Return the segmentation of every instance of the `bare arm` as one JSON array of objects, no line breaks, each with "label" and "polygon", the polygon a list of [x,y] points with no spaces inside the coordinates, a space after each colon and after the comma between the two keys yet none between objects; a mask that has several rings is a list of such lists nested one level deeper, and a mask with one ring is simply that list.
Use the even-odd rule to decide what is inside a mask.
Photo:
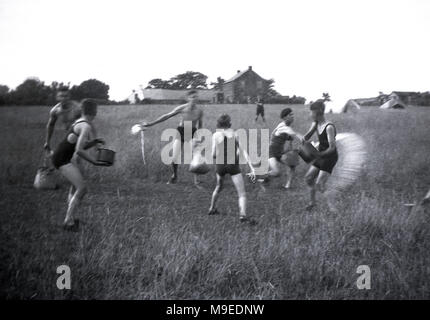
[{"label": "bare arm", "polygon": [[239,149],[240,151],[243,155],[251,171],[252,174],[253,172],[254,174],[255,170],[252,164],[248,154],[246,150],[242,147],[237,137],[235,137],[238,144]]},{"label": "bare arm", "polygon": [[78,135],[79,133],[78,140],[76,146],[75,155],[77,155],[89,162],[95,165],[99,163],[86,151],[85,150],[86,145],[87,147],[88,141],[90,136],[91,128],[88,124],[83,124],[78,130]]},{"label": "bare arm", "polygon": [[97,138],[92,140],[91,140],[86,143],[84,147],[84,151],[85,150],[89,149],[99,144],[105,144],[104,140],[99,138]]},{"label": "bare arm", "polygon": [[317,122],[313,122],[310,129],[308,131],[304,136],[303,138],[305,142],[306,141],[310,139],[314,133],[317,127]]},{"label": "bare arm", "polygon": [[187,105],[182,105],[175,108],[175,109],[168,113],[164,114],[155,120],[151,122],[147,123],[142,123],[142,126],[147,127],[149,127],[159,123],[163,122],[172,117],[180,113],[186,106]]},{"label": "bare arm", "polygon": [[56,122],[58,118],[56,113],[56,109],[55,107],[50,111],[49,115],[49,119],[46,128],[46,137],[44,147],[44,149],[49,150],[50,150],[50,142],[55,126]]},{"label": "bare arm", "polygon": [[331,153],[336,149],[335,132],[333,125],[328,125],[326,128],[327,136],[329,144],[329,148],[319,153],[319,156],[323,157],[330,154]]},{"label": "bare arm", "polygon": [[290,136],[300,141],[301,141],[305,138],[302,135],[296,132],[292,129],[289,127],[281,127],[278,132],[280,133],[284,132],[288,134]]}]

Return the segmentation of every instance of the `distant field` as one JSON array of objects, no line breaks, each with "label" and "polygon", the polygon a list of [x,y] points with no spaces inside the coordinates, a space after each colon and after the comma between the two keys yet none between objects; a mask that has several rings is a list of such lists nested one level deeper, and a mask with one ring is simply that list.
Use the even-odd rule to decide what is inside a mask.
[{"label": "distant field", "polygon": [[[36,191],[31,186],[40,161],[48,112],[48,107],[0,107],[0,229],[0,297],[34,299],[341,299],[430,299],[430,222],[429,209],[404,207],[403,203],[411,203],[422,197],[430,186],[430,137],[429,133],[430,113],[426,108],[413,108],[406,110],[382,110],[366,108],[360,112],[327,115],[335,123],[339,132],[355,132],[364,138],[368,146],[369,159],[359,180],[341,196],[342,203],[337,214],[330,212],[324,205],[310,213],[303,210],[307,197],[303,176],[308,167],[302,162],[299,167],[294,190],[286,192],[280,188],[282,180],[273,183],[264,194],[257,186],[247,183],[249,215],[257,220],[257,226],[241,225],[238,219],[236,194],[229,180],[221,196],[219,208],[225,215],[208,217],[207,212],[215,180],[213,171],[203,177],[205,190],[201,191],[192,186],[192,177],[183,165],[180,170],[180,182],[172,187],[165,184],[170,174],[169,168],[160,162],[160,135],[163,129],[177,126],[177,119],[172,119],[146,131],[147,165],[142,164],[139,138],[130,134],[130,127],[138,120],[153,119],[173,107],[164,105],[101,107],[95,123],[99,133],[107,142],[107,146],[117,151],[117,162],[112,168],[86,167],[90,190],[79,212],[83,224],[79,233],[66,233],[60,227],[66,211],[67,185],[61,177],[62,185],[58,191]],[[226,111],[232,116],[234,128],[260,128],[264,125],[254,123],[255,106],[237,105],[204,105],[206,129],[214,130],[217,116]],[[56,286],[56,267],[64,264],[70,266],[72,274],[72,291],[59,291]],[[293,127],[304,134],[310,124],[308,108],[293,105],[296,120]],[[372,274],[370,290],[358,290],[356,285],[358,265],[369,265]],[[267,128],[273,129],[279,122],[280,105],[266,105]],[[56,137],[62,137],[63,133],[57,130]]]}]

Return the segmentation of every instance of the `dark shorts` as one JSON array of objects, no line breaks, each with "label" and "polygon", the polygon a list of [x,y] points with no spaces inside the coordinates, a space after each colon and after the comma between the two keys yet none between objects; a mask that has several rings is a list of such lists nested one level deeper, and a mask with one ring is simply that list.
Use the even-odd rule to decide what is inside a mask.
[{"label": "dark shorts", "polygon": [[[186,140],[187,142],[191,140],[192,139],[189,139],[185,140],[185,138],[184,127],[182,126],[178,126],[177,128],[177,132],[178,131],[180,135],[181,141],[183,144]],[[195,131],[196,133],[197,128],[193,127],[192,128],[192,136],[191,138],[195,137],[194,136]]]},{"label": "dark shorts", "polygon": [[221,176],[225,176],[226,174],[235,175],[241,173],[240,165],[238,164],[217,164],[216,167],[216,173]]},{"label": "dark shorts", "polygon": [[63,142],[58,145],[53,154],[51,159],[52,163],[56,169],[58,169],[62,166],[67,164],[70,163],[75,151],[74,145],[71,145],[67,143]]},{"label": "dark shorts", "polygon": [[333,169],[336,164],[338,160],[338,155],[337,150],[334,150],[336,151],[331,154],[322,158],[317,159],[312,165],[323,171],[330,173],[332,173]]},{"label": "dark shorts", "polygon": [[281,158],[283,154],[283,146],[271,145],[269,145],[269,158],[275,158],[278,160],[276,161],[281,161]]},{"label": "dark shorts", "polygon": [[264,108],[257,108],[256,113],[257,116],[260,115],[263,117],[264,117]]}]

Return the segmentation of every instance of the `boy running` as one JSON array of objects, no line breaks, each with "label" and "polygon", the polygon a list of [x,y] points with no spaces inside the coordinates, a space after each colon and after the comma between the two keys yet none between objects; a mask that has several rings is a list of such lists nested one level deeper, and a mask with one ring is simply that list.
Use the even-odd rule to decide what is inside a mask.
[{"label": "boy running", "polygon": [[97,104],[93,101],[89,99],[85,99],[82,103],[82,116],[73,123],[64,138],[53,152],[52,159],[53,164],[71,184],[67,202],[68,206],[63,226],[65,230],[73,231],[77,231],[79,226],[79,220],[73,218],[75,212],[87,190],[86,183],[81,170],[78,159],[82,158],[95,165],[105,165],[105,162],[99,162],[86,150],[104,142],[102,139],[93,139],[92,134],[92,123],[97,113]]},{"label": "boy running", "polygon": [[310,168],[305,177],[305,179],[310,191],[310,202],[307,208],[308,210],[312,208],[316,205],[316,191],[324,192],[326,182],[338,160],[338,154],[336,146],[336,129],[333,123],[326,120],[324,115],[325,109],[325,105],[322,100],[318,100],[311,104],[310,108],[313,121],[311,127],[304,137],[305,142],[309,140],[315,132],[317,133],[319,141],[318,152],[316,159],[312,163]]},{"label": "boy running", "polygon": [[[219,162],[220,157],[222,164],[216,164],[216,172],[217,184],[213,193],[209,210],[209,215],[220,214],[216,208],[216,203],[220,193],[223,188],[224,180],[226,174],[230,175],[239,197],[239,218],[241,222],[249,221],[254,224],[254,220],[248,220],[246,213],[246,206],[247,200],[244,182],[239,163],[239,152],[241,151],[248,164],[251,171],[248,175],[252,181],[255,179],[255,172],[247,153],[240,145],[237,137],[233,129],[231,129],[231,119],[229,115],[223,113],[217,121],[217,128],[222,130],[218,130],[212,137],[212,155],[214,159],[218,159],[215,163]],[[233,146],[233,148],[228,148],[228,146]]]},{"label": "boy running", "polygon": [[298,155],[297,151],[293,149],[292,141],[296,139],[302,142],[303,136],[295,132],[290,126],[294,121],[294,115],[291,108],[286,108],[281,111],[280,117],[283,121],[273,130],[270,141],[269,150],[269,171],[268,175],[272,177],[277,177],[281,175],[281,169],[280,171],[281,164],[285,164],[288,169],[288,176],[286,184],[283,188],[290,189],[291,187],[291,183],[295,173],[295,168],[298,164]]},{"label": "boy running", "polygon": [[[203,111],[197,107],[196,103],[197,101],[197,90],[192,90],[188,92],[188,103],[179,106],[172,110],[172,111],[161,116],[157,119],[151,122],[141,124],[142,127],[150,127],[154,125],[165,121],[177,115],[181,117],[179,125],[177,128],[178,134],[173,143],[173,154],[172,171],[172,175],[167,184],[173,184],[177,182],[177,172],[178,164],[181,160],[180,158],[181,148],[185,142],[189,143],[193,143],[192,139],[196,130],[202,127]],[[191,140],[185,138],[184,122],[189,120],[192,124],[192,135]],[[199,188],[199,182],[195,173],[194,176],[194,184]]]},{"label": "boy running", "polygon": [[58,119],[62,123],[65,130],[68,130],[73,123],[77,119],[81,116],[81,111],[78,103],[70,99],[70,93],[67,87],[61,87],[56,94],[56,98],[58,102],[50,111],[49,115],[49,119],[46,128],[46,137],[44,145],[44,150],[51,151],[50,144],[51,138],[56,124]]}]

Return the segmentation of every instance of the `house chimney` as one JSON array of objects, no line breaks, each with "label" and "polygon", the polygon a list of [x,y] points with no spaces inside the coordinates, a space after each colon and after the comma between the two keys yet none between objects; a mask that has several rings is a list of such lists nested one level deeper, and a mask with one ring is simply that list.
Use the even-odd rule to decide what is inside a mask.
[{"label": "house chimney", "polygon": [[237,69],[237,73],[240,73],[242,71],[238,70]]},{"label": "house chimney", "polygon": [[249,65],[248,70],[252,70],[252,66],[250,66]]}]

